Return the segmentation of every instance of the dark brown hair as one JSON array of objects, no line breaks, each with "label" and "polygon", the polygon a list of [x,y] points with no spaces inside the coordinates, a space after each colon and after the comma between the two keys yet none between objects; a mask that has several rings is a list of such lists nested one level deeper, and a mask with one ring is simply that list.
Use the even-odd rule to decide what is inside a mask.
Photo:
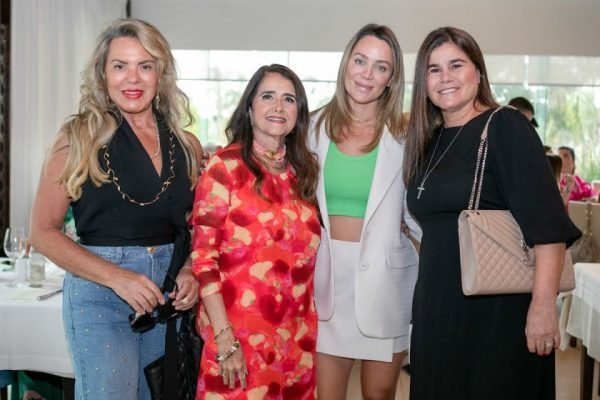
[{"label": "dark brown hair", "polygon": [[260,194],[260,190],[264,176],[259,165],[253,155],[253,129],[250,114],[251,105],[256,95],[258,87],[267,74],[278,74],[287,79],[293,84],[296,94],[296,103],[298,108],[297,119],[293,130],[285,137],[286,153],[286,158],[295,171],[296,177],[293,187],[295,194],[302,199],[316,204],[316,188],[319,169],[315,155],[309,150],[307,142],[309,119],[308,102],[304,88],[299,78],[292,70],[285,66],[277,64],[260,67],[251,78],[243,94],[226,127],[226,135],[231,143],[237,143],[241,144],[242,159],[256,178],[255,190]]},{"label": "dark brown hair", "polygon": [[476,96],[474,100],[475,105],[494,108],[499,107],[492,94],[482,53],[477,43],[471,35],[465,31],[454,27],[442,27],[429,33],[420,47],[417,56],[410,113],[411,117],[409,122],[405,150],[403,169],[403,179],[407,184],[422,166],[424,155],[435,130],[443,124],[442,111],[430,101],[427,91],[427,77],[429,58],[435,49],[446,43],[452,43],[464,52],[479,72],[481,79]]},{"label": "dark brown hair", "polygon": [[551,167],[554,177],[558,180],[560,180],[562,168],[562,159],[559,155],[549,154],[548,153],[547,158]]},{"label": "dark brown hair", "polygon": [[566,151],[570,153],[573,163],[573,167],[571,171],[568,173],[574,174],[575,172],[575,160],[576,162],[575,152],[573,148],[572,147],[564,146],[560,146],[558,149],[559,153],[560,151],[561,150]]}]

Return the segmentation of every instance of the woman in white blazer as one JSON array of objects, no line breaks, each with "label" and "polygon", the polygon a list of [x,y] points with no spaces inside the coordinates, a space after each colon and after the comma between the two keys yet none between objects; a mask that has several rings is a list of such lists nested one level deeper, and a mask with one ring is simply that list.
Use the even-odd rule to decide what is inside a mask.
[{"label": "woman in white blazer", "polygon": [[404,86],[402,53],[394,33],[386,26],[370,24],[362,28],[347,45],[340,64],[335,95],[329,103],[312,115],[310,145],[318,156],[321,167],[317,196],[323,221],[322,242],[318,253],[315,276],[315,297],[319,319],[317,343],[317,387],[319,397],[327,399],[345,399],[347,386],[354,360],[362,360],[361,381],[363,397],[369,399],[393,399],[400,370],[408,345],[413,291],[417,275],[418,255],[410,240],[401,230],[404,220],[414,238],[420,240],[420,229],[405,209],[405,190],[401,171],[403,158],[406,121],[402,113]]}]

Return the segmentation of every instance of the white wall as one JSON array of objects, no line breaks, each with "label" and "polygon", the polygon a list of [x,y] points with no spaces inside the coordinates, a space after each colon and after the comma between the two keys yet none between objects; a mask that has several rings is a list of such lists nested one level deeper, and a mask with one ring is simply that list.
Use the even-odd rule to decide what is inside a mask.
[{"label": "white wall", "polygon": [[475,37],[485,54],[571,55],[600,57],[600,0],[594,0],[345,0],[168,0],[132,0],[132,15],[155,24],[170,41],[173,47],[180,49],[341,51],[352,34],[365,24],[371,22],[386,24],[394,29],[405,52],[416,53],[419,45],[429,31],[441,26],[452,25],[466,30]]}]

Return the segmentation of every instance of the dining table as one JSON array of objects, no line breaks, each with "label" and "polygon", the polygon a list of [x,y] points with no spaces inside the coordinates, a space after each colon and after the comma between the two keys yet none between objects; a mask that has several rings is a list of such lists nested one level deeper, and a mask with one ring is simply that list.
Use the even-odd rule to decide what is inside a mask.
[{"label": "dining table", "polygon": [[14,278],[14,271],[0,270],[0,370],[26,370],[43,372],[67,378],[73,378],[74,372],[64,333],[62,313],[62,293],[58,292],[62,287],[64,271],[51,263],[46,263],[46,279],[41,287],[9,287]]},{"label": "dining table", "polygon": [[[593,392],[593,385],[594,369],[600,360],[600,263],[576,263],[574,267],[575,271],[576,287],[571,294],[570,305],[568,312],[568,320],[566,330],[568,334],[581,340],[583,346],[582,357],[582,362],[580,400],[592,400]],[[600,396],[600,386],[597,392]]]}]

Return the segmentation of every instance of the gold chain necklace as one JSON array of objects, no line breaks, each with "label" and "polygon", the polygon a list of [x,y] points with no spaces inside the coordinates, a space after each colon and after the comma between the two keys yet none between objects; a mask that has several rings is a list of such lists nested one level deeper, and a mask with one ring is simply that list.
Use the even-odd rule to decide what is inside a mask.
[{"label": "gold chain necklace", "polygon": [[376,115],[369,118],[362,120],[353,116],[351,116],[352,121],[358,124],[365,124],[370,122],[376,119]]},{"label": "gold chain necklace", "polygon": [[155,153],[149,156],[151,160],[155,159],[160,153],[161,147],[160,142],[159,129],[158,124],[156,120],[156,118],[154,118],[156,127],[156,137],[157,147]]},{"label": "gold chain necklace", "polygon": [[466,124],[459,129],[459,130],[433,166],[431,168],[431,164],[435,155],[436,151],[441,139],[445,127],[442,127],[440,134],[434,148],[423,178],[421,182],[420,186],[417,187],[418,192],[417,199],[421,198],[422,193],[425,189],[424,185],[427,179],[448,151],[459,135]]},{"label": "gold chain necklace", "polygon": [[105,161],[108,174],[123,199],[142,207],[153,204],[158,201],[160,197],[168,188],[172,180],[175,176],[174,169],[174,153],[175,147],[173,137],[173,133],[171,133],[169,137],[169,144],[170,174],[168,178],[162,183],[160,191],[156,195],[153,200],[146,202],[137,201],[123,191],[119,183],[119,180],[114,171],[110,165],[110,157],[108,151],[108,144],[102,147],[104,151],[103,157]]}]

